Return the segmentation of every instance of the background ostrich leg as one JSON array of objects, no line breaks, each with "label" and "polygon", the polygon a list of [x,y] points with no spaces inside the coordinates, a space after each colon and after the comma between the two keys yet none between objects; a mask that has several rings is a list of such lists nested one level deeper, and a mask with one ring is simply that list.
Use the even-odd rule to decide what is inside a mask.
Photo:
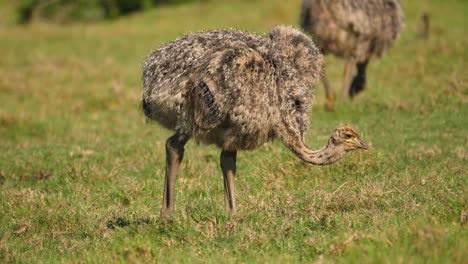
[{"label": "background ostrich leg", "polygon": [[327,111],[332,111],[334,107],[334,104],[336,97],[334,92],[331,88],[327,79],[325,69],[322,78],[322,82],[324,86],[325,90],[326,100],[326,104],[325,106]]},{"label": "background ostrich leg", "polygon": [[363,61],[365,62],[359,62],[356,64],[357,72],[351,84],[351,87],[349,91],[349,96],[352,97],[354,96],[365,89],[366,83],[366,69],[368,64],[368,60]]},{"label": "background ostrich leg", "polygon": [[220,157],[221,168],[223,173],[224,181],[224,191],[225,203],[226,209],[230,211],[231,213],[235,213],[236,211],[235,190],[235,186],[234,179],[236,171],[236,159],[237,151],[230,151],[222,150]]},{"label": "background ostrich leg", "polygon": [[352,58],[350,58],[347,63],[345,67],[343,84],[342,91],[343,97],[345,97],[349,96],[349,93],[351,86],[352,81],[355,74],[356,62],[356,60]]},{"label": "background ostrich leg", "polygon": [[169,215],[174,208],[174,200],[175,202],[174,194],[176,174],[179,166],[183,158],[184,150],[184,146],[187,142],[189,140],[189,136],[182,134],[177,133],[172,136],[166,141],[166,167],[164,188],[163,201],[162,200],[161,215],[163,217]]}]

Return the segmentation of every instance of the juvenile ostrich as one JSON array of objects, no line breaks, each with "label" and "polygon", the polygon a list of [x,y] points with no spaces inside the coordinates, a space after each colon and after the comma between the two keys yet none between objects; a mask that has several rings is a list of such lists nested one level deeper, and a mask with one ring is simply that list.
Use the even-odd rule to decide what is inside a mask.
[{"label": "juvenile ostrich", "polygon": [[[344,96],[352,97],[363,90],[366,84],[366,68],[372,55],[380,57],[388,50],[399,36],[403,23],[403,12],[399,0],[303,0],[300,18],[300,24],[303,30],[310,34],[323,53],[331,53],[339,57],[347,58],[348,60],[345,70],[345,74],[342,91]],[[335,100],[335,96],[324,74],[322,80],[325,88],[327,103],[327,108],[332,109]]]},{"label": "juvenile ostrich", "polygon": [[337,161],[348,151],[368,148],[354,129],[347,125],[341,125],[336,128],[327,144],[319,150],[311,150],[304,144],[304,135],[308,127],[310,103],[312,98],[314,82],[320,77],[322,56],[309,37],[300,31],[288,26],[280,26],[273,29],[265,37],[236,30],[216,30],[186,35],[157,49],[148,56],[143,67],[143,87],[142,106],[145,116],[176,132],[166,141],[166,167],[164,191],[161,212],[163,217],[169,214],[174,208],[174,188],[176,172],[183,158],[184,146],[191,137],[204,144],[214,144],[222,149],[220,156],[224,182],[226,208],[233,213],[237,210],[234,193],[234,178],[236,170],[236,151],[254,149],[274,138],[278,138],[294,153],[308,163],[319,165],[330,164]]}]

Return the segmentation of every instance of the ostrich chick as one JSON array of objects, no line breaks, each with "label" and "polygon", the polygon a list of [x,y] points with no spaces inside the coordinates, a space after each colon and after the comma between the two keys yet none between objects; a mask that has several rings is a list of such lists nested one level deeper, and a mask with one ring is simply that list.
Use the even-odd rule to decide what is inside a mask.
[{"label": "ostrich chick", "polygon": [[[345,75],[343,83],[343,95],[352,97],[364,89],[366,84],[366,68],[372,55],[380,57],[391,47],[400,34],[403,24],[403,12],[399,0],[303,0],[300,18],[300,23],[303,30],[311,35],[323,53],[331,53],[339,57],[347,58],[348,62],[345,69]],[[327,101],[327,108],[332,109],[335,98],[334,93],[331,89],[325,75],[322,79],[325,89]]]},{"label": "ostrich chick", "polygon": [[304,135],[308,127],[310,103],[313,95],[313,86],[321,73],[322,56],[309,37],[300,31],[289,26],[279,26],[271,30],[266,37],[236,30],[216,30],[186,35],[157,49],[147,57],[143,67],[143,85],[142,108],[148,118],[175,132],[166,142],[166,166],[164,190],[161,212],[163,217],[169,214],[174,208],[174,189],[176,172],[183,158],[185,145],[190,138],[206,144],[214,144],[222,149],[220,157],[224,181],[226,208],[233,213],[237,210],[234,193],[234,178],[236,170],[236,151],[254,149],[275,138],[279,139],[294,153],[308,163],[319,165],[331,164],[339,159],[347,152],[358,149],[367,149],[367,145],[359,137],[356,131],[348,125],[341,125],[336,128],[326,146],[316,151],[309,149],[304,142]]}]

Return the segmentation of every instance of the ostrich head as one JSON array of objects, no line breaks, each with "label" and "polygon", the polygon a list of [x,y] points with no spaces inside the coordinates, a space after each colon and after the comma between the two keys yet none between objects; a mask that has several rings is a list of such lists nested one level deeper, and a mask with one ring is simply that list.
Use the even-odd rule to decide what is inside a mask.
[{"label": "ostrich head", "polygon": [[335,148],[339,148],[343,150],[341,151],[347,152],[362,149],[367,150],[369,147],[365,142],[361,140],[356,130],[348,124],[341,124],[336,127],[329,140],[328,145],[332,145]]}]

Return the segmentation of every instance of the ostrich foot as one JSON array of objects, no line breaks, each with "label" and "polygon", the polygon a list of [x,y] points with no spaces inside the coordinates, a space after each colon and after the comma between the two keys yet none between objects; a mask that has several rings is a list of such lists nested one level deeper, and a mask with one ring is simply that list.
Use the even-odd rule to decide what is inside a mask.
[{"label": "ostrich foot", "polygon": [[329,95],[326,97],[325,110],[330,112],[333,111],[334,111],[334,106],[336,99],[335,95],[333,94],[331,95]]}]

